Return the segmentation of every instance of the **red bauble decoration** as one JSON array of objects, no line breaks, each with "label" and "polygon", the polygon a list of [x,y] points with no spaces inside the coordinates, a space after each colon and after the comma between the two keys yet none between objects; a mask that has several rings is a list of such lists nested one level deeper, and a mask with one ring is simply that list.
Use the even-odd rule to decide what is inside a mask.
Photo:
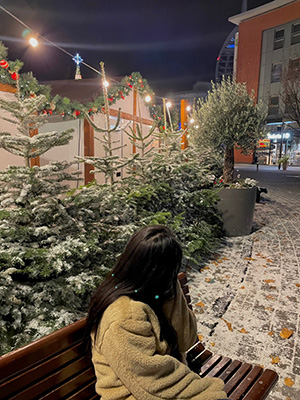
[{"label": "red bauble decoration", "polygon": [[3,58],[0,62],[0,66],[5,69],[7,69],[9,67],[9,63],[5,60]]},{"label": "red bauble decoration", "polygon": [[54,112],[50,109],[49,108],[48,112],[51,116],[53,113]]},{"label": "red bauble decoration", "polygon": [[78,116],[82,113],[78,110],[75,110],[75,115]]},{"label": "red bauble decoration", "polygon": [[119,91],[119,94],[122,99],[126,99],[125,98],[122,91]]},{"label": "red bauble decoration", "polygon": [[19,74],[18,74],[15,72],[14,71],[11,75],[11,79],[15,80],[15,81],[19,79]]}]

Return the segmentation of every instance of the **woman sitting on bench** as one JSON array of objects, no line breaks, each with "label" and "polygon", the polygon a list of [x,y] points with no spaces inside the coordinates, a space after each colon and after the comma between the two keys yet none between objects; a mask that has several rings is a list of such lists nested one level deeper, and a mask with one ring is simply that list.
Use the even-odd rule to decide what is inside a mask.
[{"label": "woman sitting on bench", "polygon": [[217,378],[201,378],[189,369],[186,363],[185,353],[197,340],[196,321],[192,312],[188,307],[176,276],[181,266],[182,252],[179,242],[167,227],[156,225],[143,228],[132,236],[114,268],[98,288],[90,303],[87,326],[91,335],[92,359],[97,379],[96,390],[103,400],[119,400],[123,399],[134,400],[174,400],[178,399],[195,400],[217,400],[226,398],[226,394],[223,390],[224,382]]}]

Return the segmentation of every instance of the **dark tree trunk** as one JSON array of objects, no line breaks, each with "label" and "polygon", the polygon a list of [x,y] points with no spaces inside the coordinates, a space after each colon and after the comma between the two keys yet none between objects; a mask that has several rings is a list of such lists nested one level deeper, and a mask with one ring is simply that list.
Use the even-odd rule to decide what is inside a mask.
[{"label": "dark tree trunk", "polygon": [[234,147],[226,147],[225,150],[224,162],[224,166],[223,173],[224,183],[231,183],[233,182],[234,166]]}]

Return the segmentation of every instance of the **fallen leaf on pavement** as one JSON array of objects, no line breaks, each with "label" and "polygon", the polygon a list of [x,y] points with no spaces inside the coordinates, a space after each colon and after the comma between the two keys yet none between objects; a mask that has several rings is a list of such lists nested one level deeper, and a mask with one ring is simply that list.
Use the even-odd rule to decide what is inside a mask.
[{"label": "fallen leaf on pavement", "polygon": [[204,303],[200,301],[201,302],[196,303],[196,307],[197,306],[204,308],[205,307]]},{"label": "fallen leaf on pavement", "polygon": [[280,358],[278,356],[274,356],[270,355],[271,359],[272,359],[271,363],[274,364],[278,364],[280,362]]},{"label": "fallen leaf on pavement", "polygon": [[266,261],[270,263],[273,263],[274,261],[268,258]]},{"label": "fallen leaf on pavement", "polygon": [[272,283],[276,282],[272,279],[267,279],[263,281],[268,284],[270,283]]},{"label": "fallen leaf on pavement", "polygon": [[200,342],[203,340],[204,336],[200,334],[198,334],[198,338]]},{"label": "fallen leaf on pavement", "polygon": [[275,300],[274,296],[270,295],[265,295],[266,298],[271,300]]},{"label": "fallen leaf on pavement", "polygon": [[273,311],[275,309],[271,307],[265,307],[266,311],[267,310]]},{"label": "fallen leaf on pavement", "polygon": [[285,386],[286,384],[287,386],[292,387],[294,384],[295,383],[291,378],[287,377],[284,379]]},{"label": "fallen leaf on pavement", "polygon": [[206,283],[207,282],[211,282],[211,279],[209,278],[205,278]]},{"label": "fallen leaf on pavement", "polygon": [[212,346],[215,346],[215,343],[213,342],[209,344]]},{"label": "fallen leaf on pavement", "polygon": [[295,331],[291,330],[287,329],[289,328],[283,328],[280,334],[280,338],[281,337],[285,339],[288,339],[293,333]]},{"label": "fallen leaf on pavement", "polygon": [[226,324],[229,330],[229,331],[233,331],[232,326],[233,325],[224,319],[222,317],[221,320],[223,320]]},{"label": "fallen leaf on pavement", "polygon": [[239,289],[245,289],[245,286],[243,286]]},{"label": "fallen leaf on pavement", "polygon": [[245,334],[250,333],[243,328],[239,330],[240,333],[244,333]]},{"label": "fallen leaf on pavement", "polygon": [[268,334],[268,335],[273,336],[274,334],[273,330],[272,332],[271,330]]},{"label": "fallen leaf on pavement", "polygon": [[207,266],[203,268],[206,270],[210,270],[210,267]]},{"label": "fallen leaf on pavement", "polygon": [[296,287],[300,287],[300,283],[296,283]]}]

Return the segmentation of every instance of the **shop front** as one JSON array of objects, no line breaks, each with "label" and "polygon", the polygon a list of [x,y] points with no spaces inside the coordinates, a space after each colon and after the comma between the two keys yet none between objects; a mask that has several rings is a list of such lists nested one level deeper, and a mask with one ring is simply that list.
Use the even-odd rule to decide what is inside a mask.
[{"label": "shop front", "polygon": [[271,123],[267,125],[266,134],[267,134],[265,139],[259,141],[256,148],[256,160],[259,164],[272,165],[276,165],[282,157],[287,156],[289,157],[289,165],[300,165],[300,132],[286,123]]}]

